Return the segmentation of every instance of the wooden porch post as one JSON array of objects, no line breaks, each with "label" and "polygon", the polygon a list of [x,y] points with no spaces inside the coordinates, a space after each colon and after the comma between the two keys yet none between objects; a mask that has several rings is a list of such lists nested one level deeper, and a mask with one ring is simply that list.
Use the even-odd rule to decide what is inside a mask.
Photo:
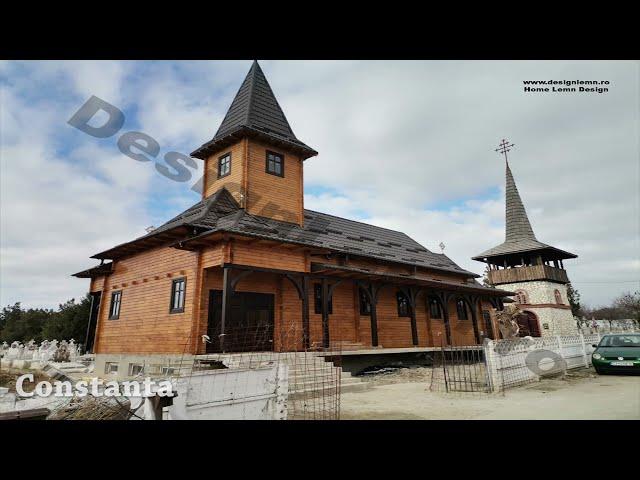
[{"label": "wooden porch post", "polygon": [[330,343],[329,320],[328,306],[329,298],[329,294],[328,283],[326,278],[322,278],[321,285],[322,320],[323,342],[323,348],[329,348]]},{"label": "wooden porch post", "polygon": [[427,322],[427,342],[428,346],[435,346],[434,342],[432,326],[430,306],[430,291],[427,289],[424,290],[425,310],[425,314]]},{"label": "wooden porch post", "polygon": [[302,313],[303,335],[303,347],[305,350],[310,348],[310,339],[309,316],[309,298],[308,277],[305,275],[303,275],[302,280]]},{"label": "wooden porch post", "polygon": [[474,336],[476,344],[480,344],[480,337],[478,325],[477,310],[477,304],[475,296],[468,296],[468,304],[470,308],[471,312],[473,328],[474,332]]},{"label": "wooden porch post", "polygon": [[412,344],[418,347],[419,343],[417,328],[416,313],[416,298],[419,291],[412,287],[406,289],[402,288],[400,289],[406,297],[409,303],[410,309],[411,328],[412,340]]},{"label": "wooden porch post", "polygon": [[221,328],[219,337],[220,347],[221,352],[224,353],[225,351],[224,346],[225,326],[229,309],[230,309],[230,300],[232,292],[231,277],[230,267],[225,266],[223,269],[223,285],[222,300],[221,323]]},{"label": "wooden porch post", "polygon": [[363,290],[369,299],[371,309],[370,313],[371,331],[371,342],[372,346],[377,347],[378,345],[377,310],[377,302],[378,294],[383,285],[376,287],[372,282],[365,283],[360,281],[356,281],[356,287]]},{"label": "wooden porch post", "polygon": [[444,293],[440,293],[439,298],[440,298],[443,310],[443,317],[445,329],[447,344],[450,345],[452,344],[451,339],[451,330],[449,318],[449,305],[448,305],[450,297],[446,292],[442,292]]},{"label": "wooden porch post", "polygon": [[377,315],[377,295],[373,291],[373,285],[371,285],[370,297],[371,305],[371,313],[370,317],[371,323],[371,334],[372,346],[377,347],[378,345],[378,338]]}]

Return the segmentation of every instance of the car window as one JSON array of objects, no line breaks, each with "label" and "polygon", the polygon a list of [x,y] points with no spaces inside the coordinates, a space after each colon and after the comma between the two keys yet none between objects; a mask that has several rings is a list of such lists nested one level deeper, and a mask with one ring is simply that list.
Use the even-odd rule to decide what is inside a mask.
[{"label": "car window", "polygon": [[604,337],[601,341],[600,346],[605,347],[640,347],[640,335],[612,335]]}]

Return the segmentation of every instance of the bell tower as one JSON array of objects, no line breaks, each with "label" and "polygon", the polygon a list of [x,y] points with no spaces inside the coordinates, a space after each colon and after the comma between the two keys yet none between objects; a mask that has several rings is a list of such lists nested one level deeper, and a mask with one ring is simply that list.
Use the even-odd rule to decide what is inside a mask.
[{"label": "bell tower", "polygon": [[474,257],[474,259],[488,264],[488,273],[489,283],[503,289],[516,292],[515,300],[527,316],[520,325],[520,336],[566,335],[575,333],[576,327],[567,296],[567,285],[569,281],[563,261],[568,259],[577,258],[575,254],[567,252],[538,241],[533,231],[508,162],[507,154],[513,146],[504,139],[496,151],[505,156],[506,172],[506,223],[505,242]]},{"label": "bell tower", "polygon": [[204,160],[203,198],[209,197],[224,186],[248,213],[302,225],[304,220],[303,164],[306,159],[318,155],[316,151],[296,138],[258,62],[254,61],[246,77],[240,87],[213,139],[191,153],[192,157]]}]

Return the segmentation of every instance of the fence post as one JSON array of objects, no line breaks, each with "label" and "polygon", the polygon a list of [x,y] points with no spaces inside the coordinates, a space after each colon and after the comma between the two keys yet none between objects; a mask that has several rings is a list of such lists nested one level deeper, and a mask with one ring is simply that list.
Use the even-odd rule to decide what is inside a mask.
[{"label": "fence post", "polygon": [[589,367],[588,357],[587,355],[585,339],[583,334],[581,332],[580,334],[580,339],[582,343],[582,348],[583,356],[585,367]]},{"label": "fence post", "polygon": [[484,356],[487,381],[489,391],[492,392],[494,391],[493,371],[494,360],[492,356],[492,352],[493,340],[485,338],[483,344],[483,350]]}]

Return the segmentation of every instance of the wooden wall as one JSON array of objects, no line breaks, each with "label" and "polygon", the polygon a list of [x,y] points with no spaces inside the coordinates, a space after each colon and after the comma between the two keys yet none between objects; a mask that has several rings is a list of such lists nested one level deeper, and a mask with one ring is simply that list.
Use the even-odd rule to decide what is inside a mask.
[{"label": "wooden wall", "polygon": [[[303,208],[303,163],[300,157],[288,153],[280,149],[268,146],[251,140],[249,146],[247,211],[252,214],[276,219],[302,225],[304,219]],[[284,178],[266,173],[266,150],[282,154],[284,158]]]},{"label": "wooden wall", "polygon": [[[209,289],[222,289],[222,264],[227,262],[303,272],[308,269],[305,251],[233,240],[230,246],[221,241],[204,249],[200,253],[168,248],[158,248],[115,262],[114,273],[108,276],[95,278],[91,283],[91,291],[103,290],[96,345],[96,353],[163,353],[204,352],[204,346],[199,340],[207,331]],[[301,301],[295,288],[287,279],[273,273],[254,273],[243,279],[237,286],[238,291],[275,294],[275,327],[274,340],[276,350],[302,349],[302,324]],[[370,316],[360,316],[357,289],[352,281],[346,281],[335,289],[333,299],[333,314],[329,315],[330,340],[371,345],[371,325]],[[412,347],[411,318],[397,316],[396,287],[388,286],[381,291],[377,308],[379,346],[386,348]],[[419,346],[438,346],[445,337],[444,319],[430,319],[423,292],[417,298],[416,316]],[[475,343],[471,314],[468,320],[458,320],[454,299],[448,306],[453,345],[470,345]],[[172,280],[183,276],[187,278],[185,313],[169,314],[169,306]],[[309,281],[309,313],[311,342],[320,345],[322,341],[322,318],[314,310],[313,281]],[[123,290],[120,318],[116,320],[107,320],[113,290]],[[479,308],[477,314],[479,330],[487,331]],[[490,311],[491,305],[486,301],[482,308]],[[201,268],[201,281],[196,273]]]},{"label": "wooden wall", "polygon": [[[147,251],[128,258],[116,261],[114,273],[106,277],[98,320],[96,346],[96,353],[182,353],[190,337],[196,277],[197,253],[165,247]],[[185,309],[183,313],[169,314],[172,280],[181,277],[186,277],[186,288]],[[112,291],[122,290],[121,305],[119,319],[108,320]]]},{"label": "wooden wall", "polygon": [[[244,139],[229,147],[214,153],[206,159],[203,198],[209,196],[225,185],[243,207],[240,192],[245,189],[246,208],[249,213],[302,225],[304,220],[303,179],[303,161],[299,156],[251,139]],[[267,150],[282,154],[284,158],[284,177],[266,173],[266,154]],[[218,158],[231,152],[231,173],[218,180]]]},{"label": "wooden wall", "polygon": [[[242,140],[237,143],[227,148],[214,153],[205,160],[205,165],[203,198],[206,198],[224,186],[229,190],[237,201],[240,202],[240,194],[244,176],[243,172],[245,155],[245,144],[246,140]],[[218,179],[218,159],[228,153],[231,153],[231,169],[230,174],[222,178]]]},{"label": "wooden wall", "polygon": [[294,250],[280,246],[262,244],[256,241],[252,242],[234,241],[231,250],[231,257],[228,261],[238,265],[250,265],[258,267],[303,272],[306,270],[306,258],[303,250]]}]

